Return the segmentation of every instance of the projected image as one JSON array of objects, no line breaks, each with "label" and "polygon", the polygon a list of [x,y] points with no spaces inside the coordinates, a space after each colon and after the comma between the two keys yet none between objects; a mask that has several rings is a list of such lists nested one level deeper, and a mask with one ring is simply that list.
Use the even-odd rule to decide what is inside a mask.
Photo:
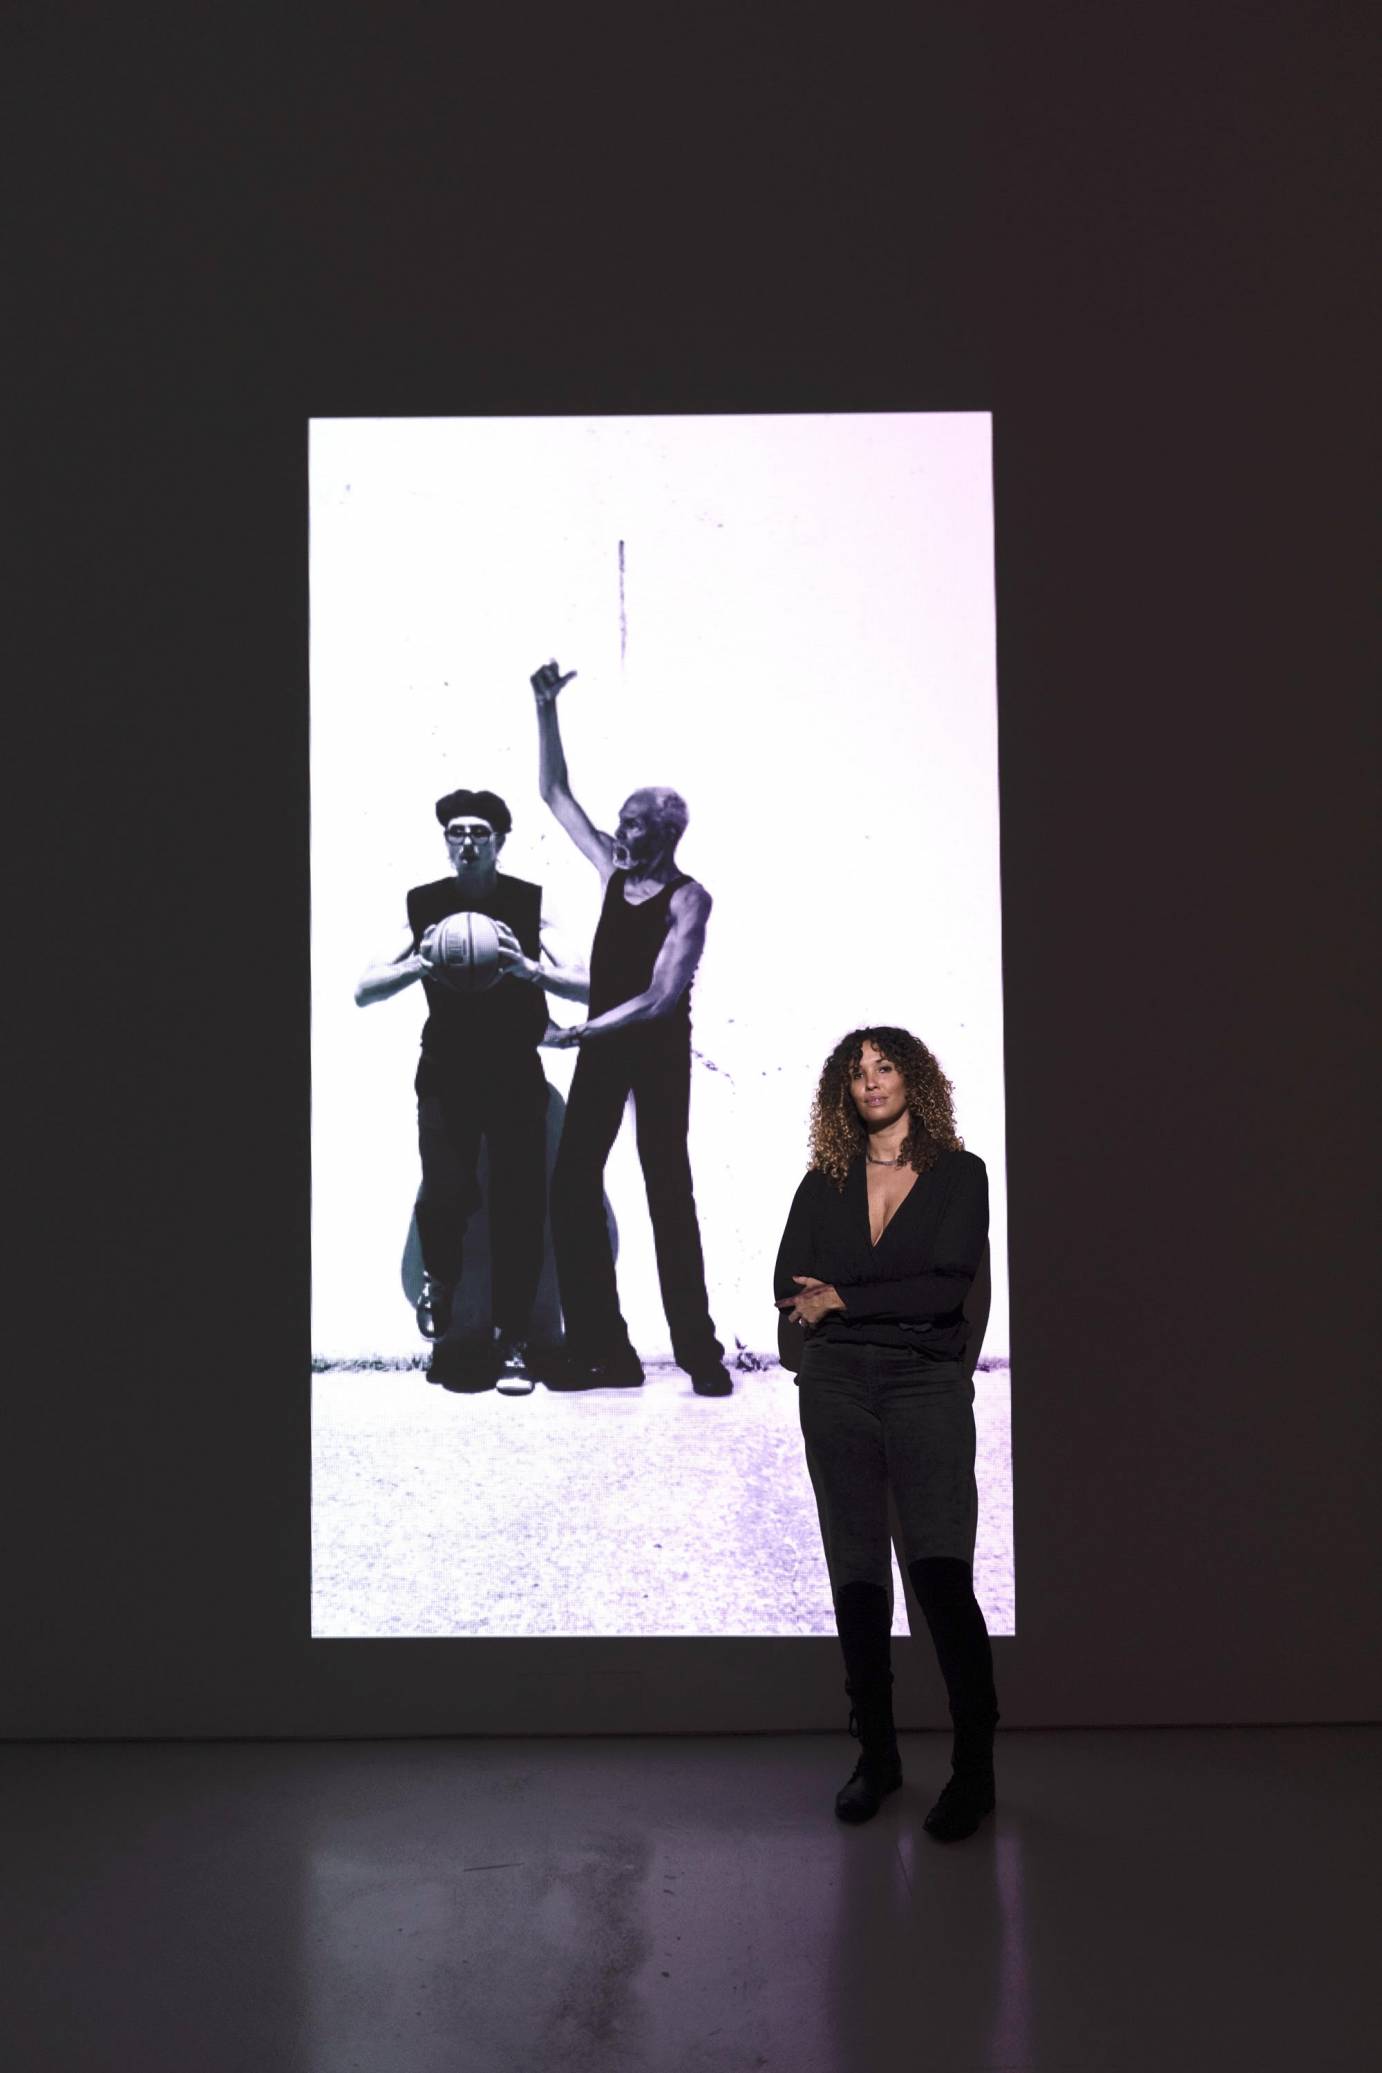
[{"label": "projected image", "polygon": [[[799,1415],[802,1349],[868,1328],[893,1357],[959,1363],[973,1405],[974,1469],[961,1458],[949,1532],[973,1543],[974,1585],[990,1634],[1014,1633],[990,418],[970,413],[701,418],[314,420],[310,452],[313,1110],[313,1634],[319,1636],[832,1635],[830,1437]],[[925,1116],[934,1173],[895,1163],[911,1117]],[[859,1030],[873,1032],[829,1072],[831,1116],[812,1108],[827,1060]],[[893,1556],[893,1626],[907,1626],[905,1563]],[[912,1256],[927,1242],[937,1271],[919,1296]],[[940,1453],[921,1462],[909,1490],[940,1474]],[[915,1527],[891,1513],[899,1550]]]}]

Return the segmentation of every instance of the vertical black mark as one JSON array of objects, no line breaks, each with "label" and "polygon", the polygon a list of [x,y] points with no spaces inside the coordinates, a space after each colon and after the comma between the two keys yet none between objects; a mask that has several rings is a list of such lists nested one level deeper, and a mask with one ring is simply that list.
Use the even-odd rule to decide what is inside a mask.
[{"label": "vertical black mark", "polygon": [[618,544],[620,631],[620,644],[621,666],[625,659],[627,631],[625,596],[625,542],[621,539]]}]

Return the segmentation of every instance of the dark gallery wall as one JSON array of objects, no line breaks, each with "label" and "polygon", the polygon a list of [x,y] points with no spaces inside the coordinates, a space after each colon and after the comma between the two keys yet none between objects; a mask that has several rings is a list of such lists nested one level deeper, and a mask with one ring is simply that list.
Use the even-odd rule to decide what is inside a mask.
[{"label": "dark gallery wall", "polygon": [[[57,5],[11,22],[7,148],[17,223],[18,601],[33,611],[10,702],[12,746],[34,751],[13,821],[11,1221],[4,1731],[54,1737],[768,1728],[838,1723],[839,1663],[830,1641],[319,1643],[309,1641],[305,427],[309,415],[965,408],[994,410],[1018,1633],[995,1650],[1006,1724],[1240,1723],[1377,1719],[1376,1007],[1369,482],[1377,464],[1363,226],[1368,159],[1362,7],[953,7],[824,30],[756,8],[544,15],[416,8],[99,10]],[[903,1704],[917,1723],[944,1720],[939,1674],[902,1649]],[[903,901],[903,954],[925,957],[925,899]],[[925,811],[921,772],[899,774],[899,811]]]}]

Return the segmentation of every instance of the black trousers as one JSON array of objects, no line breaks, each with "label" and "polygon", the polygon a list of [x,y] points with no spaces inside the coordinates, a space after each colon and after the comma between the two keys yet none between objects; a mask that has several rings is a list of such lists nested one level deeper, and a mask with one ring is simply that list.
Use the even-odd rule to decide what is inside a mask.
[{"label": "black trousers", "polygon": [[897,1507],[907,1561],[942,1555],[972,1564],[978,1520],[974,1386],[958,1361],[934,1361],[906,1347],[840,1343],[808,1335],[798,1372],[799,1416],[832,1587],[862,1580],[890,1590],[889,1490]]},{"label": "black trousers", "polygon": [[[984,1754],[984,1740],[999,1719],[990,1638],[974,1591],[971,1564],[954,1557],[922,1557],[908,1562],[908,1573],[929,1630],[946,1687],[950,1715],[957,1734],[956,1751],[967,1759]],[[846,1687],[853,1699],[868,1704],[885,1698],[891,1685],[891,1593],[878,1584],[857,1581],[844,1584],[834,1594],[836,1624],[846,1671]]]},{"label": "black trousers", "polygon": [[602,1201],[602,1176],[631,1092],[634,1101],[637,1148],[645,1180],[662,1300],[677,1365],[687,1370],[721,1360],[723,1352],[710,1316],[687,1143],[691,1060],[689,1032],[594,1039],[579,1051],[552,1182],[552,1228],[567,1347],[580,1359],[598,1359],[619,1353],[631,1343],[619,1305],[614,1263]]},{"label": "black trousers", "polygon": [[424,1269],[431,1278],[452,1285],[461,1279],[465,1227],[481,1199],[476,1171],[482,1138],[486,1141],[493,1323],[507,1336],[525,1337],[543,1265],[547,1193],[546,1126],[549,1087],[536,1051],[516,1050],[504,1057],[442,1067],[425,1060],[417,1076],[419,1150],[423,1172],[415,1215]]},{"label": "black trousers", "polygon": [[973,1587],[972,1567],[978,1516],[973,1384],[958,1362],[931,1362],[909,1349],[865,1344],[846,1346],[808,1337],[799,1372],[799,1412],[851,1697],[867,1706],[882,1699],[891,1683],[891,1553],[886,1500],[890,1486],[897,1506],[908,1575],[925,1618],[944,1679],[962,1768],[991,1759],[990,1733],[998,1718],[990,1639]]}]

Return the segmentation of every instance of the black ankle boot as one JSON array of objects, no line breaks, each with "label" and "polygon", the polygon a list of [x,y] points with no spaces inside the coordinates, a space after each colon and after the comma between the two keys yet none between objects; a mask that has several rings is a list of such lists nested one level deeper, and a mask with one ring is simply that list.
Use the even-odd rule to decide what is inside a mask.
[{"label": "black ankle boot", "polygon": [[836,1813],[842,1820],[858,1823],[872,1818],[885,1795],[901,1786],[902,1776],[892,1712],[892,1676],[890,1662],[891,1607],[888,1590],[879,1585],[858,1581],[845,1584],[835,1595],[836,1620],[846,1672],[846,1690],[852,1702],[849,1731],[861,1742],[861,1754],[850,1779],[835,1798]]},{"label": "black ankle boot", "polygon": [[952,1774],[923,1824],[937,1841],[958,1840],[972,1834],[996,1804],[993,1758],[994,1728],[1000,1718],[993,1680],[991,1644],[973,1591],[970,1565],[953,1558],[926,1558],[909,1563],[909,1573],[932,1635],[948,1694],[953,1725]]},{"label": "black ankle boot", "polygon": [[995,1706],[989,1714],[967,1720],[956,1720],[952,1749],[952,1774],[924,1822],[925,1829],[938,1841],[960,1840],[973,1833],[997,1804],[993,1762],[994,1729],[1000,1716]]},{"label": "black ankle boot", "polygon": [[851,1777],[836,1795],[835,1810],[839,1819],[858,1824],[875,1816],[884,1796],[900,1787],[903,1781],[892,1713],[891,1675],[884,1685],[861,1689],[847,1684],[846,1689],[853,1701],[848,1730],[861,1742],[861,1753]]}]

